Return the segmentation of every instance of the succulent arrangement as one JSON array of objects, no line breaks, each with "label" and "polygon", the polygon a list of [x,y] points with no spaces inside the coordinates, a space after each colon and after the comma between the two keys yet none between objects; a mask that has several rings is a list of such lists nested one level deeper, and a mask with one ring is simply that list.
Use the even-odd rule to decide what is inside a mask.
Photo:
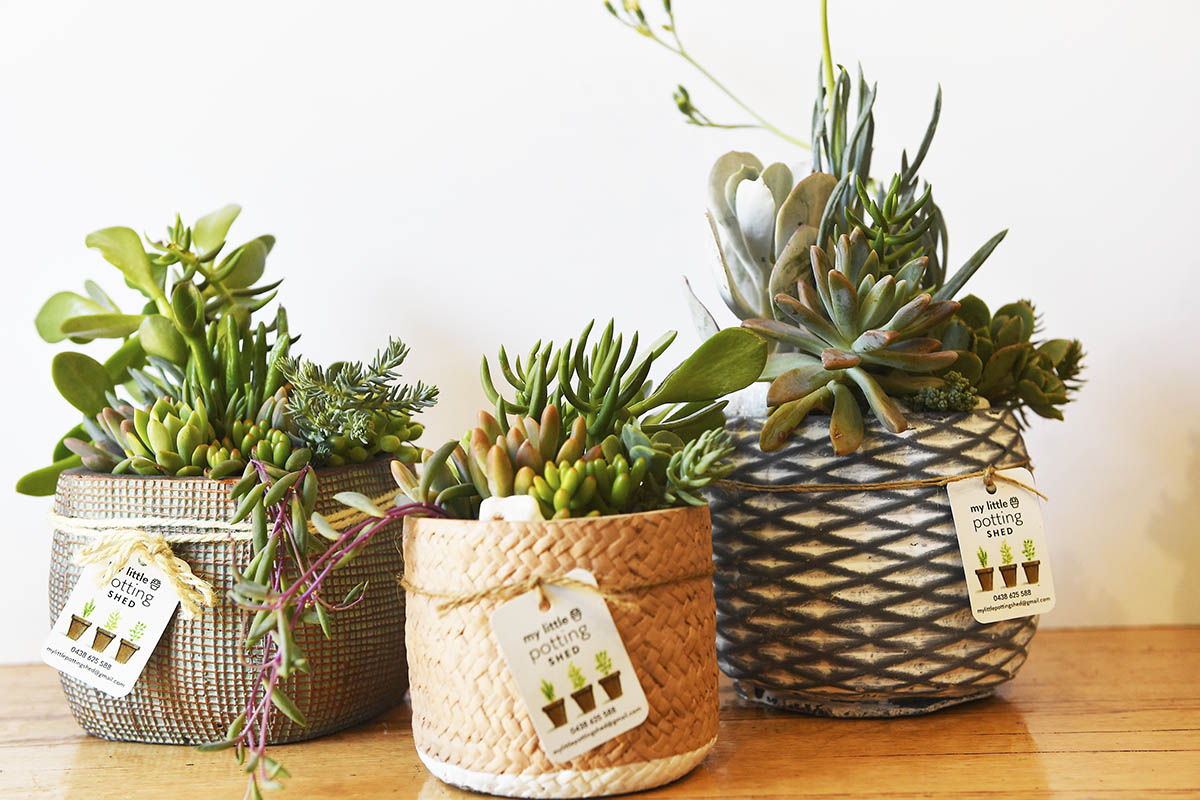
[{"label": "succulent arrangement", "polygon": [[[276,787],[287,772],[265,754],[265,733],[276,710],[304,725],[303,715],[284,690],[282,681],[310,667],[293,634],[300,625],[316,625],[330,637],[330,614],[361,602],[367,586],[357,585],[341,601],[324,599],[322,592],[329,573],[358,553],[385,520],[373,504],[364,521],[339,532],[315,512],[319,468],[365,462],[379,456],[413,460],[420,456],[413,442],[424,430],[414,416],[437,401],[435,386],[403,384],[398,373],[409,349],[395,338],[369,363],[341,362],[325,367],[295,357],[286,310],[278,306],[267,323],[255,318],[275,297],[280,282],[260,283],[275,238],[262,235],[229,250],[225,239],[241,208],[230,204],[186,226],[178,216],[162,241],[143,239],[129,227],[106,228],[86,238],[141,296],[136,313],[125,313],[94,281],[86,282],[87,296],[61,291],[46,302],[35,319],[39,334],[49,342],[113,339],[118,345],[103,363],[74,350],[56,354],[50,369],[57,388],[84,418],[56,444],[52,464],[20,479],[18,492],[52,494],[60,471],[80,465],[102,473],[238,479],[230,494],[239,502],[231,523],[250,519],[254,556],[239,569],[230,600],[249,615],[244,643],[262,679],[224,739],[205,749],[234,748],[249,779],[248,796]],[[390,514],[442,513],[439,508],[411,504]]]},{"label": "succulent arrangement", "polygon": [[[782,449],[790,433],[813,412],[828,414],[831,440],[837,456],[855,451],[862,441],[864,408],[894,433],[906,429],[904,411],[959,412],[987,406],[1010,408],[1024,423],[1027,411],[1061,420],[1061,407],[1078,387],[1084,349],[1076,339],[1034,340],[1036,317],[1028,300],[1004,306],[993,316],[977,297],[955,298],[1007,234],[1001,230],[951,273],[948,269],[948,234],[944,215],[919,172],[930,149],[941,112],[941,90],[937,92],[931,119],[913,157],[904,150],[899,168],[888,180],[872,177],[876,86],[833,63],[825,3],[821,3],[823,50],[809,144],[765,121],[697,62],[680,41],[672,4],[663,0],[663,21],[652,22],[638,1],[604,5],[622,24],[683,58],[755,120],[741,124],[718,124],[697,110],[689,92],[680,85],[675,102],[689,124],[717,128],[758,127],[811,151],[811,173],[800,178],[783,162],[766,164],[751,153],[729,152],[717,159],[709,175],[708,212],[720,259],[717,286],[726,305],[743,325],[770,339],[772,351],[760,378],[773,382],[768,397],[770,413],[760,436],[763,450]],[[685,283],[685,292],[694,321],[703,336],[712,336],[721,326]]]},{"label": "succulent arrangement", "polygon": [[760,373],[766,357],[766,341],[747,329],[727,329],[709,338],[655,387],[649,380],[650,369],[676,338],[671,331],[640,353],[637,333],[627,340],[609,323],[596,343],[589,345],[593,323],[560,348],[538,342],[523,361],[512,362],[501,347],[497,366],[514,393],[510,400],[495,387],[489,362],[483,358],[480,380],[495,412],[480,412],[477,427],[435,451],[425,451],[420,470],[393,461],[393,474],[408,502],[439,507],[454,517],[478,518],[480,501],[491,497],[532,496],[543,519],[626,513],[704,502],[697,492],[726,473],[730,442],[723,432],[725,395],[750,384]]}]

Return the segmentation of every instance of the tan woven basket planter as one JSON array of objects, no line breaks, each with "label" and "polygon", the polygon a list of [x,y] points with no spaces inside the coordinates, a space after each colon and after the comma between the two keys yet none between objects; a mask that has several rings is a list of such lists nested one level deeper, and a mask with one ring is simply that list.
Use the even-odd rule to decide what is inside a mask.
[{"label": "tan woven basket planter", "polygon": [[[61,682],[72,713],[85,731],[104,739],[171,744],[194,744],[223,739],[228,723],[241,711],[257,673],[243,664],[240,642],[244,615],[225,598],[233,583],[233,565],[247,563],[253,551],[248,532],[229,530],[226,542],[187,542],[188,537],[216,532],[235,510],[228,494],[236,480],[153,478],[105,475],[79,469],[60,476],[54,510],[60,516],[79,519],[146,518],[181,520],[178,525],[146,525],[144,529],[161,533],[195,574],[212,583],[219,604],[191,622],[177,613],[164,632],[132,692],[119,700],[63,675]],[[305,728],[276,713],[269,738],[271,743],[297,742],[330,733],[372,718],[401,701],[408,680],[403,639],[403,595],[394,581],[403,568],[395,524],[376,533],[365,551],[326,581],[328,597],[339,601],[358,581],[371,580],[366,596],[357,606],[333,615],[333,639],[327,641],[316,626],[302,626],[295,636],[311,662],[312,674],[291,676],[283,685],[309,720]],[[374,497],[395,489],[386,460],[321,472],[317,510],[330,515],[344,508],[331,498],[336,492],[352,490]],[[82,571],[73,558],[90,534],[55,530],[49,581],[50,618],[56,619]]]},{"label": "tan woven basket planter", "polygon": [[516,797],[593,797],[651,788],[679,778],[700,763],[715,742],[718,728],[717,668],[715,654],[715,608],[712,583],[706,572],[711,566],[711,526],[706,506],[618,516],[527,523],[410,518],[406,523],[404,545],[408,583],[432,594],[464,595],[537,577],[555,578],[579,567],[593,572],[600,588],[655,583],[703,573],[701,577],[621,595],[637,607],[608,604],[650,705],[646,722],[565,764],[553,764],[544,755],[490,627],[490,614],[505,600],[489,598],[440,612],[438,597],[409,591],[406,630],[409,652],[414,741],[421,761],[441,780],[473,790]]}]

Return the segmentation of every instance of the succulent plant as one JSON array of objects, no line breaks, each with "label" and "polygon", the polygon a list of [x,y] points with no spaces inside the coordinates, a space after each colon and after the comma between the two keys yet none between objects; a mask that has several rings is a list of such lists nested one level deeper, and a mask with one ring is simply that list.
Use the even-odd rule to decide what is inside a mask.
[{"label": "succulent plant", "polygon": [[1038,330],[1038,318],[1031,302],[1024,300],[1002,306],[993,315],[982,300],[972,294],[962,299],[960,308],[939,332],[945,347],[960,352],[955,368],[991,406],[1012,408],[1023,420],[1026,409],[1046,418],[1063,419],[1060,407],[1070,401],[1072,395],[1082,384],[1080,377],[1084,353],[1079,340],[1055,339],[1035,342],[1032,337]]},{"label": "succulent plant", "polygon": [[988,553],[981,545],[976,552],[977,559],[981,568],[987,568],[988,564]]},{"label": "succulent plant", "polygon": [[477,516],[476,498],[528,494],[538,500],[543,516],[556,518],[617,513],[702,501],[695,492],[729,470],[722,460],[729,451],[728,438],[712,431],[723,427],[723,394],[745,387],[760,374],[766,355],[766,342],[748,331],[729,328],[706,341],[655,388],[647,381],[651,365],[673,341],[673,332],[659,339],[639,361],[636,333],[627,345],[610,323],[590,351],[587,345],[592,324],[560,350],[537,343],[522,364],[520,357],[511,365],[503,347],[498,358],[501,372],[516,394],[510,401],[495,388],[487,358],[481,364],[481,382],[497,413],[480,412],[478,425],[458,442],[449,442],[435,453],[426,452],[420,473],[393,462],[393,473],[404,494],[414,502],[436,504],[458,517]]},{"label": "succulent plant", "polygon": [[903,384],[908,377],[940,371],[956,361],[957,354],[940,349],[940,341],[923,335],[946,319],[960,307],[953,301],[935,301],[919,287],[926,262],[922,256],[907,263],[894,275],[880,275],[880,261],[859,229],[849,236],[841,236],[835,248],[833,265],[820,246],[810,248],[813,282],[799,281],[799,299],[783,293],[774,298],[789,322],[767,319],[746,320],[742,325],[768,337],[789,343],[801,351],[788,357],[793,367],[772,381],[767,402],[773,409],[759,439],[764,451],[781,449],[793,430],[817,407],[831,412],[830,435],[837,455],[856,451],[863,438],[863,419],[854,391],[861,393],[880,422],[895,433],[908,426],[899,405],[888,396],[885,385]]}]

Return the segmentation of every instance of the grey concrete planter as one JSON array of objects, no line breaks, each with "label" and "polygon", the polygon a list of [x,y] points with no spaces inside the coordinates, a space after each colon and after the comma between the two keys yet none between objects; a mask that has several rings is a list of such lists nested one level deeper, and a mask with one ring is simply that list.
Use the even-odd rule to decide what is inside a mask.
[{"label": "grey concrete planter", "polygon": [[[945,488],[918,488],[865,492],[778,493],[716,489],[710,494],[713,523],[719,664],[747,699],[818,715],[855,717],[916,715],[986,696],[1018,672],[1038,623],[1035,617],[982,625],[973,619]],[[909,416],[910,429],[897,437],[871,421],[861,450],[835,459],[823,419],[815,418],[780,452],[766,454],[758,448],[758,435],[765,413],[765,386],[745,390],[730,404],[728,425],[737,442],[735,479],[759,485],[861,483],[952,475],[1023,460],[1028,457],[1013,414],[1001,411]]]}]

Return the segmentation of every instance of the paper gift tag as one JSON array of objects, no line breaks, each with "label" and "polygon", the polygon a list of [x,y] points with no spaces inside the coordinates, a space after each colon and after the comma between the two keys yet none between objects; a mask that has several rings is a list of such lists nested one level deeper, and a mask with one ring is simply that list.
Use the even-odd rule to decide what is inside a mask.
[{"label": "paper gift tag", "polygon": [[[973,616],[982,624],[1046,613],[1055,606],[1055,596],[1038,495],[1014,484],[1000,480],[994,482],[994,492],[989,492],[983,477],[951,482],[947,485]],[[1034,487],[1033,475],[1023,467],[997,471],[997,473]]]},{"label": "paper gift tag", "polygon": [[178,598],[171,584],[160,570],[136,559],[123,567],[107,584],[101,582],[106,568],[96,564],[86,566],[43,646],[42,660],[54,668],[114,697],[123,697],[131,691],[177,606]]},{"label": "paper gift tag", "polygon": [[[648,703],[603,596],[585,589],[548,585],[543,588],[549,601],[548,609],[540,609],[541,598],[537,590],[525,593],[496,608],[491,617],[491,625],[513,679],[531,717],[542,749],[551,762],[564,763],[641,724],[648,717]],[[594,575],[583,569],[571,571],[566,577],[596,585]]]}]

